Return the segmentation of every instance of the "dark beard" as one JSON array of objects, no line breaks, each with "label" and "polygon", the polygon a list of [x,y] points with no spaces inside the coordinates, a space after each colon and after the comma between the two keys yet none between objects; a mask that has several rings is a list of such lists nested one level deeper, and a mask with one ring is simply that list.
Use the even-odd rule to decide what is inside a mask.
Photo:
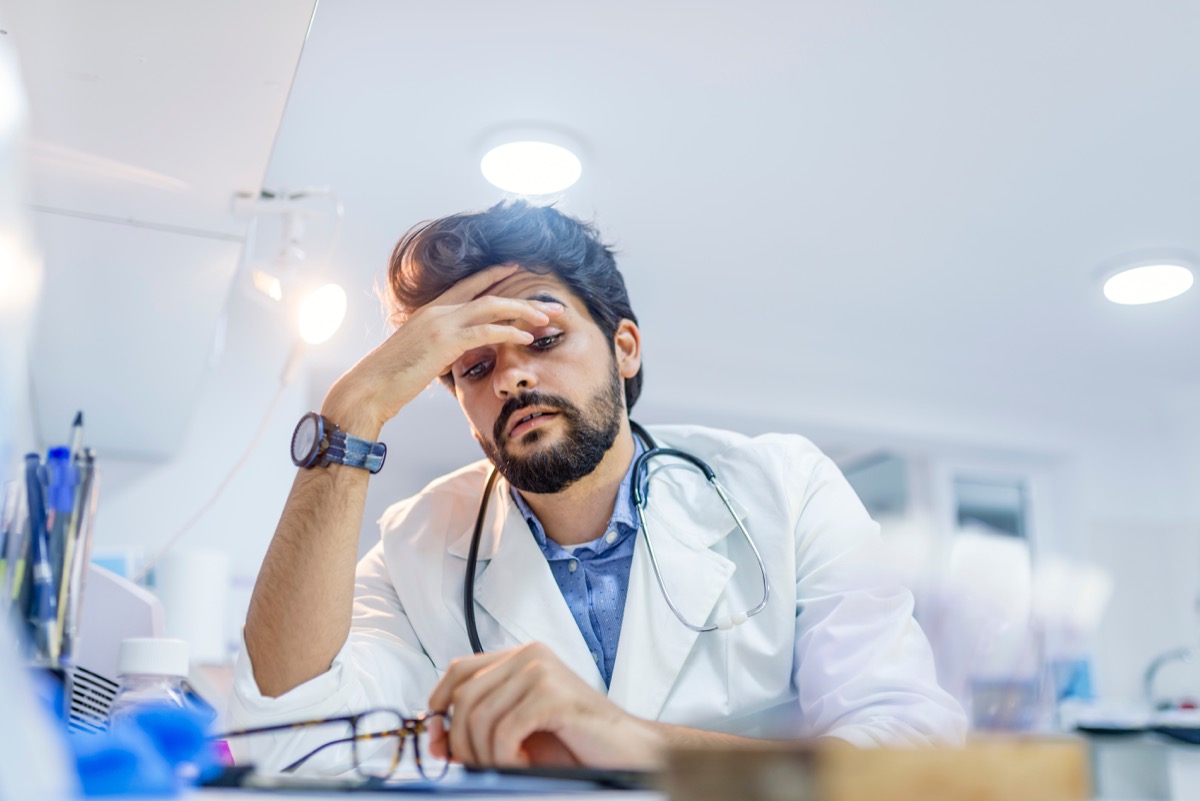
[{"label": "dark beard", "polygon": [[[594,471],[616,439],[624,412],[622,380],[614,361],[608,383],[593,397],[585,412],[563,397],[533,391],[510,397],[500,411],[490,441],[478,438],[485,454],[512,486],[521,491],[539,494],[548,494],[560,492]],[[554,410],[567,426],[563,440],[559,445],[541,449],[529,456],[516,455],[508,452],[506,433],[513,415],[531,406]],[[535,429],[521,436],[523,443],[532,444],[542,437],[541,429]]]}]

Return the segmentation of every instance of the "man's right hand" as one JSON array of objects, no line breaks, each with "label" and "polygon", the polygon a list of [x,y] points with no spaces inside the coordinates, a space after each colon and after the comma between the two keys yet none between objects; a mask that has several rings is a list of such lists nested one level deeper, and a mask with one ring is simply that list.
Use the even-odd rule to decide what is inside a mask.
[{"label": "man's right hand", "polygon": [[448,372],[455,361],[467,351],[484,346],[508,344],[523,345],[533,342],[533,335],[512,324],[520,321],[531,326],[544,326],[564,309],[559,304],[486,295],[485,290],[522,269],[517,265],[499,265],[482,271],[453,285],[436,299],[414,311],[392,335],[335,382],[325,400],[322,412],[351,433],[374,440],[382,426],[437,378]]}]

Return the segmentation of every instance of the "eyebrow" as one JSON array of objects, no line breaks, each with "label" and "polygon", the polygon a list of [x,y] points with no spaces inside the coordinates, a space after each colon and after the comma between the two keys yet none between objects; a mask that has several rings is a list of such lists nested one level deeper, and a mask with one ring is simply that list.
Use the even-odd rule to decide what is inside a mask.
[{"label": "eyebrow", "polygon": [[527,300],[532,300],[536,301],[557,303],[565,307],[566,307],[566,303],[552,295],[546,292],[540,292],[525,298]]}]

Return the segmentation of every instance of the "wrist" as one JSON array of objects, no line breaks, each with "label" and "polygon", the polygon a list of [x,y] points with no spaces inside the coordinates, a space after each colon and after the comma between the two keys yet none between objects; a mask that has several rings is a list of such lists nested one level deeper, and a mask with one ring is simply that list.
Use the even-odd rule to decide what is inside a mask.
[{"label": "wrist", "polygon": [[378,440],[384,422],[371,412],[367,404],[337,395],[331,390],[322,404],[320,413],[343,431],[358,438],[374,441]]},{"label": "wrist", "polygon": [[663,728],[657,723],[624,713],[621,720],[611,729],[617,749],[613,753],[622,755],[612,767],[639,770],[658,770],[664,766],[668,740]]}]

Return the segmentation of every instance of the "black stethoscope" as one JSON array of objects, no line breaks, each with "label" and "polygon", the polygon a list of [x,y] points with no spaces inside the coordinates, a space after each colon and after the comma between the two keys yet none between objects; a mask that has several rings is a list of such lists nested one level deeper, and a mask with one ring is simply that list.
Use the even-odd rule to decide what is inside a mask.
[{"label": "black stethoscope", "polygon": [[[630,420],[632,431],[644,441],[646,448],[635,462],[631,476],[631,492],[655,576],[669,608],[686,627],[698,633],[729,629],[745,622],[765,608],[770,594],[769,580],[761,554],[735,511],[727,493],[710,466],[695,455],[672,448],[661,448],[641,425]],[[657,457],[672,457],[688,462],[701,471],[720,497],[755,556],[762,576],[763,592],[760,602],[749,610],[719,619],[715,623],[704,626],[694,625],[685,618],[676,606],[664,582],[643,512],[648,502],[649,461]],[[475,618],[474,586],[480,540],[490,497],[498,477],[498,470],[493,466],[485,485],[467,558],[464,586],[464,615],[469,639],[474,653],[484,653],[479,637]]]}]

